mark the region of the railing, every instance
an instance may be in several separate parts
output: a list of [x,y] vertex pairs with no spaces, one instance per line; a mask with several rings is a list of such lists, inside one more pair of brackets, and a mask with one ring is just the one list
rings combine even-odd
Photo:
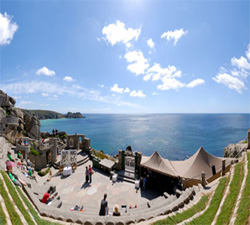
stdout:
[[24,145],[16,144],[16,147],[17,151],[22,151],[29,152],[30,150],[30,145]]

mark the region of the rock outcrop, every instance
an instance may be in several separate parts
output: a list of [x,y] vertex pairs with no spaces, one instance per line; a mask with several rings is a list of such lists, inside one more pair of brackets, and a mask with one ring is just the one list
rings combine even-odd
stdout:
[[244,150],[245,152],[248,147],[248,143],[246,141],[242,141],[236,144],[229,144],[224,150],[224,157],[236,157],[236,158],[240,157],[242,152],[243,152]]
[[38,118],[34,116],[32,116],[24,112],[20,109],[14,107],[16,102],[15,99],[9,96],[1,90],[0,91],[0,131],[8,140],[14,144],[15,142],[16,137],[27,136],[31,138],[38,139],[39,139],[41,134],[40,131],[40,122]]
[[65,116],[65,118],[85,118],[80,112],[72,113],[73,112],[68,112]]

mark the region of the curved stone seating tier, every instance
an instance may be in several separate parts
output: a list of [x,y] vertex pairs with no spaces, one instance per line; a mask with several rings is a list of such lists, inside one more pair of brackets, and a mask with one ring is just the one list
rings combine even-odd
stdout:
[[164,215],[170,213],[179,209],[183,207],[185,203],[188,203],[195,193],[194,188],[189,188],[184,191],[178,198],[172,194],[168,198],[161,196],[151,201],[147,204],[143,204],[134,209],[128,209],[128,213],[122,213],[120,217],[106,216],[99,216],[98,213],[99,209],[91,207],[84,207],[84,212],[76,211],[70,211],[70,208],[74,206],[67,203],[61,202],[59,195],[52,201],[52,205],[46,205],[40,202],[39,198],[41,199],[44,193],[50,185],[48,183],[46,187],[40,186],[33,181],[30,187],[24,187],[25,192],[29,197],[41,215],[56,219],[61,220],[68,222],[73,222],[83,224],[101,224],[117,224],[128,224],[147,220],[160,215]]

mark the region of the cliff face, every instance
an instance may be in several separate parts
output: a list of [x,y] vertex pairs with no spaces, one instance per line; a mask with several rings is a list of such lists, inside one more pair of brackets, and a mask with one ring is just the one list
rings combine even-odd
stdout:
[[15,143],[15,141],[16,137],[26,135],[31,138],[38,139],[39,139],[41,135],[40,130],[40,123],[39,119],[35,116],[28,114],[20,109],[14,107],[16,101],[1,90],[0,91],[0,130],[3,136],[5,136],[10,142]]
[[33,110],[21,109],[24,113],[34,116],[36,116],[39,120],[42,119],[53,119],[64,118],[64,115],[60,113],[52,111],[44,110]]

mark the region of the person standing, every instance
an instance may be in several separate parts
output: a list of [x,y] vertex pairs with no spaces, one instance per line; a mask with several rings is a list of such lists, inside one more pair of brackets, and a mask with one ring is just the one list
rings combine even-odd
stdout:
[[104,195],[104,197],[101,201],[100,212],[99,210],[99,215],[102,216],[108,215],[108,210],[109,212],[108,208],[109,210],[108,205],[108,201],[106,200],[107,196],[106,192]]
[[85,182],[88,183],[89,179],[89,170],[87,166],[86,165],[85,176]]
[[89,176],[90,184],[92,181],[92,173],[93,173],[91,165],[89,165]]

